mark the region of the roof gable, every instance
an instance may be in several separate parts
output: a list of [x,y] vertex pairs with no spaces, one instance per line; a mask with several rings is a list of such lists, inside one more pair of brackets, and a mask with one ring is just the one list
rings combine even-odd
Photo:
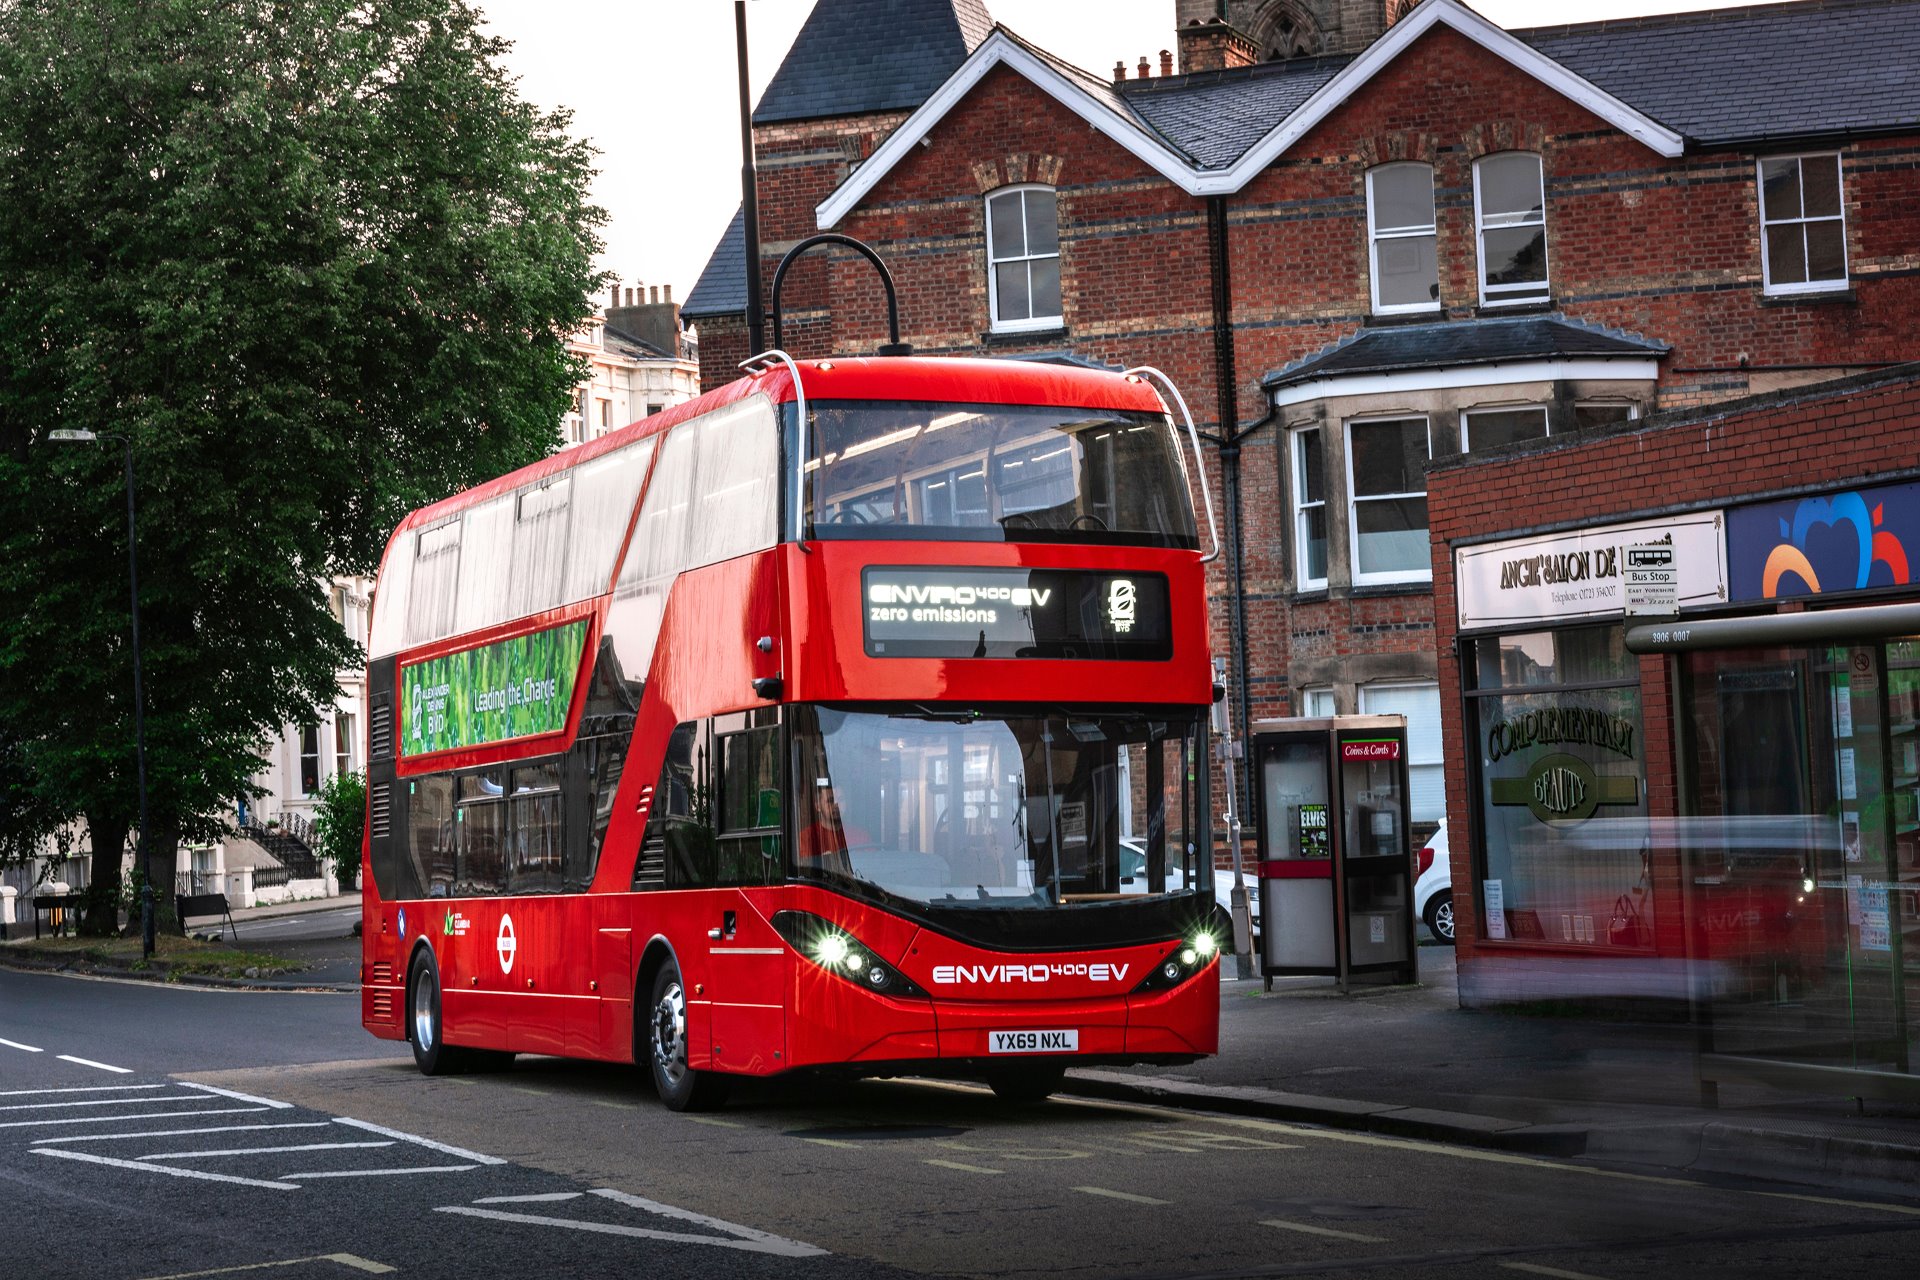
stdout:
[[922,104],[986,37],[992,23],[982,0],[818,0],[756,107],[752,119],[758,124],[915,108]]
[[1236,138],[1223,103],[1205,100],[1213,81],[1190,80],[1182,84],[1198,101],[1175,103],[1173,93],[1126,91],[1047,55],[1000,26],[970,56],[816,211],[818,226],[831,229],[993,68],[1004,65],[1017,72],[1191,195],[1227,194],[1239,190],[1436,25],[1447,26],[1662,155],[1675,158],[1685,149],[1682,136],[1453,0],[1425,0],[1359,56],[1350,60],[1316,59],[1289,78],[1282,72],[1257,82],[1275,89],[1267,106],[1285,113],[1245,146],[1245,129]]

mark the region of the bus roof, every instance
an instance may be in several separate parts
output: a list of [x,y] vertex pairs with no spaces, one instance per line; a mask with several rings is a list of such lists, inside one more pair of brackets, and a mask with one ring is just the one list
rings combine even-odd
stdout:
[[[927,401],[949,403],[1065,405],[1078,408],[1157,412],[1165,408],[1151,385],[1113,371],[1027,360],[956,357],[835,357],[799,361],[804,392],[809,399]],[[777,362],[698,397],[414,511],[404,518],[393,534],[431,524],[475,504],[580,465],[634,441],[666,431],[678,423],[755,394],[767,394],[776,404],[794,400],[792,376],[786,365]]]

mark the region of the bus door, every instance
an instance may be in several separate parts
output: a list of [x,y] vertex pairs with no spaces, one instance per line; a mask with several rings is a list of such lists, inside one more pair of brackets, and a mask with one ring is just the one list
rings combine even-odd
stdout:
[[715,893],[699,895],[699,901],[712,904],[701,924],[707,949],[713,1066],[720,1071],[759,1074],[785,1068],[785,1021],[792,952],[771,925],[784,875],[781,828],[781,742],[776,710],[767,708],[715,718],[714,751],[719,794],[715,830]]

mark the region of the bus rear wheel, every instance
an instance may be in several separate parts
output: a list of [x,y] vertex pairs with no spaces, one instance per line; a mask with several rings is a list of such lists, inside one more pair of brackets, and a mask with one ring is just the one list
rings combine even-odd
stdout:
[[1038,1103],[1055,1093],[1064,1081],[1066,1066],[1059,1062],[1024,1062],[998,1064],[987,1069],[986,1081],[1001,1101],[1018,1104]]
[[647,1036],[648,1060],[654,1085],[662,1103],[675,1112],[698,1111],[716,1108],[725,1101],[729,1080],[718,1073],[692,1068],[688,1063],[687,1017],[685,992],[677,966],[672,960],[666,960],[655,975],[649,1009]]
[[423,1074],[430,1076],[458,1074],[470,1068],[471,1061],[467,1051],[445,1043],[441,996],[436,964],[430,950],[423,948],[416,954],[409,971],[407,1032],[416,1064]]

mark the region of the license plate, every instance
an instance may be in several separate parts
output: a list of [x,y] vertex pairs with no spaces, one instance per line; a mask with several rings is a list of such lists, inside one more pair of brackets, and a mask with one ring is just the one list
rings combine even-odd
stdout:
[[1036,1030],[1032,1031],[994,1031],[989,1033],[989,1051],[993,1054],[1010,1054],[1076,1052],[1078,1048],[1078,1030]]

